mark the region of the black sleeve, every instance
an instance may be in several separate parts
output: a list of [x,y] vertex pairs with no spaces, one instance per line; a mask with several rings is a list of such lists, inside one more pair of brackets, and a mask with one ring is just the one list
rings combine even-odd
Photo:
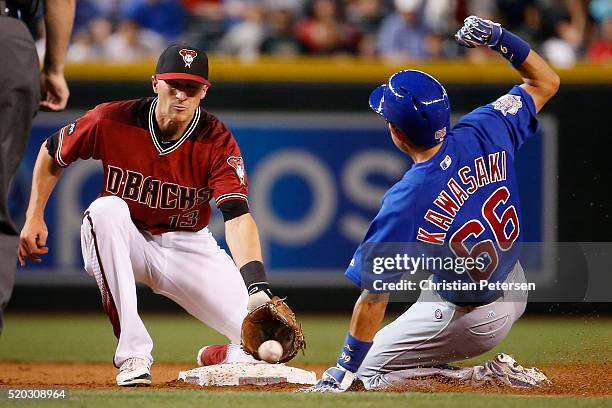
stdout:
[[232,200],[228,201],[224,201],[219,207],[219,208],[222,213],[225,222],[238,217],[247,213],[249,213],[249,208],[247,202],[242,200]]
[[46,148],[48,152],[51,157],[55,157],[56,149],[57,151],[58,139],[58,132],[57,132],[46,139]]

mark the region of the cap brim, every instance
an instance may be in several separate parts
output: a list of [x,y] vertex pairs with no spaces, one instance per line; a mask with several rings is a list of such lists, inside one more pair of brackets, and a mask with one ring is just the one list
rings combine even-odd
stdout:
[[175,79],[180,80],[190,80],[205,85],[210,86],[211,82],[201,76],[185,73],[162,73],[160,74],[156,74],[156,78],[163,80],[171,80]]
[[382,104],[384,91],[388,85],[384,84],[378,87],[370,94],[369,101],[369,105],[372,110],[377,113],[384,116],[382,110]]

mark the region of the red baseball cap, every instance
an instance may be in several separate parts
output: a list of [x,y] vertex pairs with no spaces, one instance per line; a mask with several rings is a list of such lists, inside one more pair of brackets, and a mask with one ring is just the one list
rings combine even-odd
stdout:
[[155,74],[156,78],[164,80],[179,79],[194,81],[208,86],[212,85],[208,79],[208,58],[205,52],[184,44],[182,45],[176,44],[167,48],[160,56],[156,68]]

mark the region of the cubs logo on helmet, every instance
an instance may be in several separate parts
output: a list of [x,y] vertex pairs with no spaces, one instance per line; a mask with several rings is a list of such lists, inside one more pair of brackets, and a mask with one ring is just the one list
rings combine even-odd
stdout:
[[178,52],[182,57],[186,68],[191,68],[191,64],[197,56],[197,52],[193,50],[187,49],[182,49]]
[[235,169],[237,175],[240,181],[241,185],[245,185],[245,171],[244,167],[243,158],[242,157],[230,156],[227,160],[227,162],[231,167]]
[[444,128],[437,130],[434,135],[434,139],[438,142],[442,141],[446,135],[447,131],[445,126]]

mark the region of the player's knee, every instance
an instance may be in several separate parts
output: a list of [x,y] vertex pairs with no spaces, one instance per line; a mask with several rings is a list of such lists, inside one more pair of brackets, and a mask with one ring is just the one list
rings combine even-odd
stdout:
[[461,351],[457,350],[455,360],[458,361],[464,359],[474,358],[490,351],[500,344],[508,334],[509,330],[502,330],[494,334],[478,336],[471,336],[470,346],[462,348]]
[[118,222],[123,222],[126,218],[130,218],[129,208],[126,202],[120,198],[115,196],[105,196],[97,199],[90,205],[86,213],[94,221],[98,221],[98,224],[102,223],[105,225],[109,225]]

